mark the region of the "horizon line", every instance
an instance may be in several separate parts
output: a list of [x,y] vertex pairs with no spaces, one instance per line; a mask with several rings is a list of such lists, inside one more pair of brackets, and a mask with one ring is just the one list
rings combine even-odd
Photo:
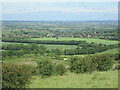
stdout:
[[10,21],[25,21],[25,22],[29,21],[33,22],[31,21],[36,21],[40,22],[44,21],[48,22],[47,21],[53,22],[60,21],[119,21],[117,20],[1,20],[1,22]]

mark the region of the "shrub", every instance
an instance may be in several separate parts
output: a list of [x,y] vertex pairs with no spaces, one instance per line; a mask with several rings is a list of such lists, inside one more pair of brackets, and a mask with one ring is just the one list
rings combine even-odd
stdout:
[[31,66],[27,65],[23,65],[9,64],[3,64],[2,73],[3,74],[2,77],[2,87],[5,88],[25,88],[26,87],[29,82],[30,84],[30,80],[32,76],[32,70],[33,70]]
[[90,72],[91,73],[93,71],[97,70],[101,71],[105,71],[111,69],[113,65],[113,57],[112,59],[110,55],[93,55],[95,56],[91,55],[93,56],[79,57],[73,57],[71,58],[70,69],[71,72],[80,73]]
[[110,55],[106,54],[102,55],[104,54],[100,55],[94,55],[92,58],[92,60],[96,60],[98,65],[97,68],[97,70],[102,71],[106,71],[112,68],[113,64],[113,62],[114,62],[112,57]]
[[85,61],[84,63],[85,58],[75,57],[73,57],[71,58],[70,71],[77,73],[84,73],[86,68]]
[[39,73],[42,77],[43,78],[44,78],[56,75],[64,75],[65,72],[67,72],[67,70],[64,65],[60,64],[58,64],[54,63],[49,60],[44,60],[44,59],[38,62],[38,67]]
[[38,62],[38,66],[39,72],[42,77],[42,78],[50,76],[52,76],[54,71],[54,66],[52,62],[48,60],[42,60]]
[[87,59],[84,60],[86,67],[87,70],[86,71],[91,73],[93,71],[97,70],[98,63],[97,62],[94,58],[93,60],[91,56],[85,57]]
[[54,69],[54,73],[57,75],[64,75],[65,73],[66,71],[67,73],[67,70],[63,64],[56,64]]

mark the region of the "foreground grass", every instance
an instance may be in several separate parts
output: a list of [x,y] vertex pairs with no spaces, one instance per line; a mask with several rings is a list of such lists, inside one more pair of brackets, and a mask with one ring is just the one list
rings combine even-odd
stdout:
[[[117,44],[118,42],[119,41],[107,40],[98,39],[90,38],[73,38],[68,37],[64,37],[57,39],[61,41],[62,40],[81,40],[89,42],[89,43],[94,42],[99,44],[100,43],[108,45],[113,44]],[[30,38],[33,40],[58,40],[55,38]]]
[[35,76],[34,78],[36,79],[31,81],[33,82],[28,86],[31,88],[117,88],[118,86],[118,72],[117,70],[115,71],[99,72],[94,72],[91,74],[76,74],[68,72],[66,75],[62,76],[57,76],[51,77],[44,79],[43,79],[39,76]]

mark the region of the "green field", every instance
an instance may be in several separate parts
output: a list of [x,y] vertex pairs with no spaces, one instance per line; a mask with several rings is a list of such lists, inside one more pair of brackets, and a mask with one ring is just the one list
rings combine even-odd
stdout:
[[[62,38],[64,37],[60,38],[59,37],[58,41],[65,40],[81,40],[89,42],[89,43],[94,42],[99,44],[100,43],[108,45],[111,44],[117,44],[118,42],[119,41],[106,40],[99,39],[87,38]],[[32,40],[58,40],[55,38],[32,38]]]
[[[115,54],[119,53],[118,50],[118,48],[114,48],[116,49],[112,49],[104,51],[99,53],[94,53],[97,54]],[[81,55],[61,55],[61,57],[68,58],[70,58],[72,56],[78,56],[82,57],[90,55],[95,55],[93,54],[83,54]]]
[[112,49],[99,53],[100,54],[114,54],[119,53],[118,50],[118,48],[114,49]]
[[27,43],[21,43],[9,42],[2,42],[1,41],[2,45],[13,44],[29,44]]
[[[51,49],[57,49],[55,48],[64,49],[74,49],[78,47],[75,45],[56,45],[44,44],[38,44],[41,45],[45,45],[43,46],[48,47],[46,48],[50,50]],[[2,42],[2,45],[11,44],[29,44],[27,43],[20,43],[8,42]]]
[[94,72],[91,74],[76,74],[68,72],[66,75],[62,76],[56,76],[45,79],[43,79],[39,76],[35,76],[34,78],[35,78],[29,86],[31,88],[117,88],[118,86],[118,71],[116,70],[117,71],[113,71],[99,72]]

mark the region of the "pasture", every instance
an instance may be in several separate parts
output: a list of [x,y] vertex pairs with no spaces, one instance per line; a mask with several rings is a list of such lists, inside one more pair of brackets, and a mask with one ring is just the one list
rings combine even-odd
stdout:
[[[37,44],[39,45],[43,45],[49,50],[54,49],[58,49],[56,48],[61,49],[74,49],[78,46],[74,45],[56,45],[44,44]],[[2,42],[3,45],[10,44],[26,44],[27,45],[29,43],[21,43],[9,42]]]
[[105,40],[92,38],[69,38],[63,37],[58,39],[54,38],[31,38],[31,40],[55,40],[60,41],[64,40],[62,41],[66,40],[64,41],[73,40],[77,40],[78,41],[79,40],[86,41],[90,43],[92,42],[100,44],[100,43],[103,44],[109,45],[112,44],[118,44],[118,41],[109,40]]
[[118,50],[119,52],[119,48],[116,48],[114,49],[107,50],[105,51],[97,54],[114,54],[119,53]]

